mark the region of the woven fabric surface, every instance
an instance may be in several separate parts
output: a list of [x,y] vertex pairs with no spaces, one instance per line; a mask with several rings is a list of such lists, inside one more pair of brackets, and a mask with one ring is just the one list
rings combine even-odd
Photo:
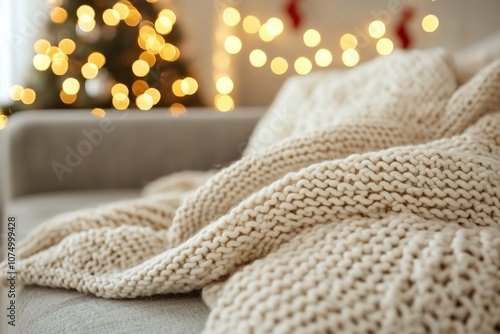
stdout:
[[[106,298],[126,298],[202,290],[204,300],[212,309],[205,331],[209,333],[314,333],[335,332],[358,333],[491,333],[500,332],[500,128],[500,61],[493,62],[462,86],[451,57],[441,50],[394,53],[345,72],[327,71],[289,80],[255,131],[242,159],[217,172],[173,174],[147,187],[143,198],[60,216],[44,223],[18,246],[18,281],[23,284],[68,288]],[[7,272],[3,262],[2,276]]]

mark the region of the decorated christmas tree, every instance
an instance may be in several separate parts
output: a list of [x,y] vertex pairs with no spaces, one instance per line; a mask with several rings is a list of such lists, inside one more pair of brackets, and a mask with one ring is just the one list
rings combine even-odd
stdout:
[[48,4],[50,12],[50,20],[44,33],[44,37],[34,43],[33,72],[23,85],[15,85],[10,89],[11,105],[0,108],[6,113],[27,109],[84,108],[99,108],[94,111],[99,113],[101,108],[115,108],[119,110],[136,107],[142,110],[148,110],[155,106],[182,109],[186,106],[201,104],[197,91],[198,83],[190,74],[186,65],[183,61],[178,47],[181,37],[176,21],[176,14],[170,8],[158,8],[155,0],[49,0]]

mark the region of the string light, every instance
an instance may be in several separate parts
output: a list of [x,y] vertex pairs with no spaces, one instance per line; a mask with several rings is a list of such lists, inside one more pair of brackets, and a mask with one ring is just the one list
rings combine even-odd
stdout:
[[279,19],[275,17],[273,17],[269,19],[266,24],[266,28],[269,34],[275,37],[279,35],[283,32],[284,28],[283,22]]
[[343,62],[346,66],[351,67],[356,66],[359,62],[360,58],[359,53],[354,49],[349,49],[351,48],[344,50],[344,52],[342,54],[342,60]]
[[88,57],[88,62],[95,64],[99,69],[103,67],[106,62],[106,58],[105,57],[102,53],[98,52],[92,52]]
[[129,14],[125,20],[124,20],[127,25],[130,26],[137,26],[142,20],[142,15],[134,8],[132,9],[131,9]]
[[114,9],[106,9],[103,13],[103,20],[106,25],[111,26],[113,27],[118,25],[120,22],[120,14]]
[[385,24],[382,21],[378,20],[374,20],[376,21],[371,22],[368,28],[368,32],[371,37],[377,39],[383,37],[386,32],[386,28]]
[[161,16],[156,19],[155,24],[155,28],[157,32],[163,35],[167,35],[168,34],[172,31],[173,27],[173,25],[171,21],[168,17],[164,16]]
[[312,64],[310,60],[305,57],[301,57],[297,58],[294,64],[294,67],[297,73],[301,75],[304,75],[309,73],[312,69]]
[[162,48],[159,53],[160,57],[165,60],[171,62],[176,61],[180,56],[180,52],[178,48],[173,45],[169,43],[166,43]]
[[267,23],[265,23],[260,27],[259,32],[259,36],[263,42],[269,42],[273,40],[275,36],[274,35],[270,33],[270,30]]
[[238,37],[234,36],[229,36],[225,39],[224,46],[225,50],[229,53],[231,54],[235,54],[239,53],[242,47],[242,43],[240,39]]
[[[120,92],[115,93],[117,94],[113,94],[112,103],[115,109],[120,110],[124,110],[128,108],[130,104],[130,100],[126,93]],[[127,91],[128,92],[128,88]]]
[[130,12],[130,11],[127,5],[126,5],[123,3],[119,2],[115,4],[112,9],[118,12],[120,19],[123,20],[127,18]]
[[44,39],[39,39],[41,40],[36,41],[34,45],[35,52],[38,54],[46,54],[47,50],[50,48],[51,44],[50,42]]
[[152,97],[153,101],[153,105],[155,105],[159,102],[161,98],[161,93],[157,90],[159,89],[153,88],[148,88],[144,93],[144,95],[148,95]]
[[177,79],[172,85],[172,92],[173,92],[175,96],[180,97],[184,97],[186,94],[183,92],[182,87],[182,79]]
[[214,99],[214,104],[217,110],[221,111],[222,112],[226,112],[230,111],[234,109],[234,102],[231,96],[223,94],[217,94]]
[[67,12],[64,8],[58,7],[56,7],[51,10],[50,15],[52,22],[53,22],[57,24],[61,24],[65,22],[66,21],[68,17],[68,13]]
[[303,36],[303,40],[306,46],[311,47],[316,47],[321,41],[321,36],[319,32],[317,30],[313,29],[310,29],[306,31]]
[[132,88],[132,90],[135,96],[138,96],[145,93],[144,92],[149,88],[149,86],[146,81],[142,80],[137,80],[133,83]]
[[227,26],[231,26],[231,27],[235,26],[240,22],[241,18],[241,16],[238,10],[232,7],[229,7],[224,10],[222,15],[223,21]]
[[153,101],[154,103],[153,97],[147,94],[141,94],[143,95],[139,95],[136,99],[136,104],[139,109],[142,110],[146,111],[151,109],[153,106]]
[[48,69],[50,67],[51,61],[50,57],[44,54],[38,54],[34,56],[33,61],[34,67],[39,71],[44,71]]
[[349,33],[347,33],[343,35],[340,40],[340,45],[343,50],[351,49],[355,49],[356,48],[358,43],[357,38],[353,35]]
[[98,73],[98,66],[93,63],[87,63],[83,65],[81,69],[82,76],[87,79],[92,79],[96,77]]
[[273,73],[277,75],[281,75],[285,73],[288,69],[288,63],[285,58],[279,57],[275,57],[271,62],[271,69]]
[[94,108],[91,112],[91,114],[99,118],[104,118],[106,116],[106,112],[103,109],[99,108]]
[[21,100],[24,104],[29,105],[33,103],[36,99],[36,94],[34,90],[29,88],[25,89],[24,89]]
[[64,54],[68,55],[72,54],[75,50],[76,48],[76,44],[73,40],[66,38],[60,41],[58,45],[59,48]]
[[429,32],[434,32],[439,26],[439,19],[434,15],[430,14],[426,16],[425,16],[422,21],[422,27],[424,31]]
[[378,41],[376,46],[377,52],[381,55],[387,55],[391,54],[394,48],[393,42],[389,39],[387,38],[383,38]]
[[221,94],[227,94],[231,93],[234,87],[233,81],[228,77],[227,76],[223,76],[218,79],[216,83],[216,87],[217,91]]
[[161,11],[158,16],[161,17],[166,17],[171,21],[172,25],[176,23],[176,17],[175,13],[171,10],[169,9],[165,9]]
[[246,16],[243,22],[243,28],[246,33],[250,34],[254,34],[258,32],[261,26],[261,24],[258,18],[252,15]]
[[255,49],[250,53],[249,58],[251,65],[258,68],[264,66],[267,61],[267,56],[265,52],[259,49]]
[[146,61],[139,59],[134,62],[132,66],[132,70],[134,74],[135,75],[139,77],[143,77],[147,75],[149,73],[150,69],[149,65]]
[[9,94],[10,98],[14,101],[20,101],[22,97],[23,91],[24,93],[24,89],[22,86],[18,85],[13,85],[9,90]]
[[198,83],[194,78],[190,77],[187,77],[183,79],[181,83],[181,88],[184,94],[188,95],[192,95],[196,93],[199,87]]
[[71,95],[67,94],[63,89],[60,93],[60,98],[62,102],[69,105],[69,104],[73,104],[76,100],[77,99],[77,95]]
[[111,92],[112,96],[115,96],[120,93],[126,95],[124,96],[128,96],[129,92],[129,90],[127,86],[121,83],[118,83],[112,86]]
[[68,78],[63,82],[62,87],[64,92],[69,95],[75,95],[79,92],[80,86],[80,84],[78,80],[74,78]]
[[154,66],[156,62],[156,56],[147,51],[143,51],[139,57],[140,60],[143,60],[148,63],[149,66],[152,67]]
[[330,51],[326,49],[320,49],[316,52],[315,57],[315,61],[317,65],[321,67],[325,67],[329,66],[332,62],[333,61],[333,57]]

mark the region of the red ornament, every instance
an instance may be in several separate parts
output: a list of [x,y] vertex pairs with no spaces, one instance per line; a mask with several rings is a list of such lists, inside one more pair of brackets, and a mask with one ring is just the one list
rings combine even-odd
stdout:
[[294,28],[298,28],[300,26],[301,20],[301,16],[299,15],[298,4],[299,0],[289,0],[289,1],[286,6],[286,10],[292,21],[292,24]]
[[401,43],[401,47],[404,49],[408,49],[411,45],[412,41],[411,37],[408,32],[408,27],[409,23],[413,17],[414,15],[414,10],[411,8],[405,8],[402,13],[399,21],[396,26],[396,33],[399,38]]

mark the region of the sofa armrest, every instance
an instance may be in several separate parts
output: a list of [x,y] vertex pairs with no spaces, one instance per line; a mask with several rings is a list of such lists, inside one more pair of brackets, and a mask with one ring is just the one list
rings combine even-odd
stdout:
[[87,111],[31,111],[18,113],[12,116],[3,136],[2,167],[5,200],[29,194],[52,191],[82,189],[138,188],[163,175],[186,169],[205,170],[227,164],[239,157],[254,127],[263,113],[264,108],[242,108],[229,113],[220,113],[206,108],[193,108],[184,116],[174,119],[167,110],[141,111],[109,111],[103,120],[93,116]]

